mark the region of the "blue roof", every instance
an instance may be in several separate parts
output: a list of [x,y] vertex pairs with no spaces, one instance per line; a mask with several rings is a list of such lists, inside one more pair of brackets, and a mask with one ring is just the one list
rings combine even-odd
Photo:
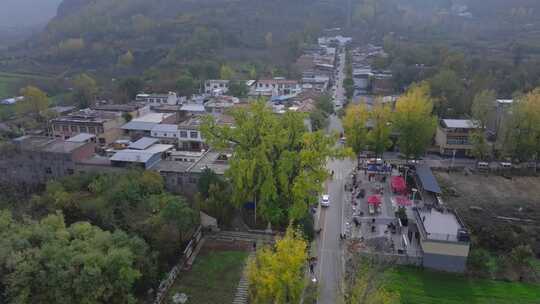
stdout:
[[424,190],[438,194],[441,194],[442,192],[433,174],[431,169],[427,166],[423,165],[419,165],[417,166],[416,167],[416,173],[420,180],[420,182]]

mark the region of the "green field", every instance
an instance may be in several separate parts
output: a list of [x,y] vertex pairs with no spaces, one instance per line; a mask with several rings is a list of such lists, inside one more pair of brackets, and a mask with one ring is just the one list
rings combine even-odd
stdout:
[[19,79],[19,78],[4,76],[0,75],[0,99],[8,98],[13,96],[17,94],[14,92],[14,88],[13,86]]
[[198,256],[191,270],[180,274],[180,278],[171,289],[169,293],[169,303],[173,303],[170,299],[177,292],[186,294],[189,298],[188,303],[206,304],[223,303],[232,303],[242,272],[245,261],[248,255],[248,252],[226,251],[220,251],[218,252],[212,252]]
[[390,290],[398,291],[401,296],[401,303],[406,304],[479,304],[536,304],[540,303],[540,285],[536,285],[517,283],[510,283],[497,281],[476,279],[469,279],[463,276],[405,267],[401,267],[391,272],[388,286]]
[[32,79],[50,79],[50,77],[41,75],[33,74],[14,73],[0,72],[0,99],[12,97],[18,94],[16,84],[22,80],[27,78]]

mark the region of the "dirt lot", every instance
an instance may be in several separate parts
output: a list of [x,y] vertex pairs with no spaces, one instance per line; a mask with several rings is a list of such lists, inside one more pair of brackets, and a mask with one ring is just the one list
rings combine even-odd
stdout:
[[[474,235],[481,244],[495,250],[507,250],[518,244],[524,243],[531,244],[537,255],[540,255],[540,177],[514,177],[510,179],[493,175],[488,176],[479,174],[467,175],[463,173],[454,173],[436,172],[435,174],[443,191],[443,200],[450,206],[456,209],[472,231]],[[528,221],[515,221],[498,219],[497,216],[523,219]]]

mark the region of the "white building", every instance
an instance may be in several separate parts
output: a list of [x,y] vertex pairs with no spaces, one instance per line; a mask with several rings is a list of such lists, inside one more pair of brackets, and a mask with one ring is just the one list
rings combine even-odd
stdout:
[[290,80],[282,78],[276,78],[272,79],[268,79],[258,80],[251,90],[249,95],[256,96],[274,96],[291,95],[295,95],[299,94],[302,90],[302,86],[298,81],[294,80]]
[[181,100],[182,99],[178,98],[177,94],[173,92],[169,92],[168,94],[144,94],[144,93],[136,95],[136,101],[143,102],[153,106],[166,105],[176,105],[180,103]]
[[206,94],[210,94],[214,96],[220,95],[227,94],[229,89],[229,80],[206,80],[204,84],[204,90]]

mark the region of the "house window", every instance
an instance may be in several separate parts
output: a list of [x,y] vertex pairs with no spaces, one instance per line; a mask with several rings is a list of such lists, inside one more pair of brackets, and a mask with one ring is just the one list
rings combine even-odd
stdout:
[[87,127],[83,126],[80,127],[80,132],[83,133],[87,133]]
[[199,132],[194,131],[190,132],[190,138],[198,138],[198,133]]
[[46,167],[45,169],[45,173],[48,174],[52,174],[52,169],[50,167]]
[[73,175],[74,174],[74,170],[72,169],[67,169],[67,174],[69,175]]
[[183,138],[187,138],[187,131],[180,131],[180,137]]
[[89,128],[89,133],[94,134],[96,133],[96,131],[95,127],[89,127],[88,130]]
[[71,131],[72,132],[77,132],[77,127],[76,126],[72,126],[70,127]]
[[69,130],[68,126],[62,126],[62,130],[65,132],[68,132]]

